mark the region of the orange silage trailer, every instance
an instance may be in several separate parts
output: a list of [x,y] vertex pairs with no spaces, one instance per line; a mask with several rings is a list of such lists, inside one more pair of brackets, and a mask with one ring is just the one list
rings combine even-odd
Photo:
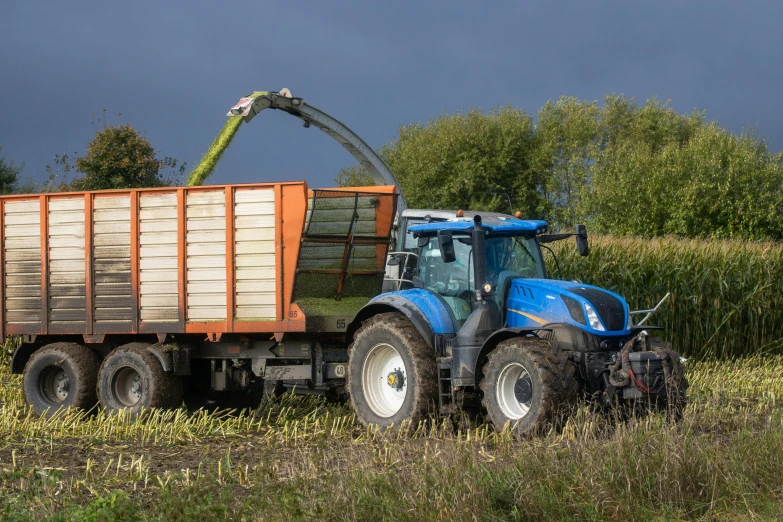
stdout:
[[29,403],[41,412],[69,406],[90,407],[98,399],[107,408],[173,407],[184,398],[191,407],[245,406],[256,401],[264,384],[279,390],[285,384],[305,386],[324,393],[337,389],[344,374],[346,332],[357,311],[381,290],[385,261],[395,216],[396,186],[309,190],[304,182],[288,182],[4,196],[0,198],[0,337],[19,336],[22,342],[13,355],[12,370],[24,374],[24,394]]

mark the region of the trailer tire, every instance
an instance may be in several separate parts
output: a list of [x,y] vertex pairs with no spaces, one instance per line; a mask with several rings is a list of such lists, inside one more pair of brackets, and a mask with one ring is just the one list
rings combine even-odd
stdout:
[[512,338],[501,343],[489,355],[483,370],[483,378],[480,384],[483,395],[482,404],[496,431],[501,431],[508,427],[520,436],[539,433],[552,424],[565,407],[577,397],[578,385],[575,380],[575,367],[565,354],[548,340],[537,338]]
[[346,389],[349,393],[350,401],[359,421],[364,425],[393,426],[400,427],[404,422],[414,425],[434,409],[438,389],[436,360],[433,351],[426,343],[417,329],[400,313],[393,312],[379,314],[365,321],[354,337],[354,341],[349,348],[349,358]]
[[75,343],[54,343],[44,346],[35,352],[25,365],[22,381],[22,391],[25,402],[39,414],[45,414],[48,418],[61,409],[72,408],[90,410],[97,404],[96,391],[96,381],[100,362],[98,356],[88,348]]
[[105,358],[98,373],[98,382],[97,389],[100,402],[106,411],[113,412],[121,410],[128,410],[134,415],[152,408],[177,408],[183,401],[183,385],[181,377],[165,372],[159,360],[147,348],[151,345],[144,343],[131,343],[116,348]]

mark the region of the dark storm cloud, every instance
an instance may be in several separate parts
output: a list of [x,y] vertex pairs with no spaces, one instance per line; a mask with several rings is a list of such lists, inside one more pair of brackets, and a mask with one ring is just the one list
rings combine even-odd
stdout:
[[[509,103],[533,112],[547,100],[566,94],[594,100],[614,91],[643,100],[653,95],[670,100],[678,111],[706,110],[709,117],[739,133],[746,124],[757,124],[775,150],[783,146],[783,108],[778,102],[783,38],[778,28],[783,10],[778,3],[702,1],[662,2],[373,2],[357,8],[341,2],[85,2],[27,2],[3,0],[0,4],[0,141],[5,156],[27,164],[26,174],[40,178],[55,153],[81,152],[94,132],[90,117],[107,108],[111,122],[122,121],[144,130],[159,151],[195,164],[222,125],[227,108],[248,91],[286,88],[348,124],[376,148],[393,137],[399,124],[428,120],[442,113]],[[269,113],[242,129],[211,182],[304,179],[317,186],[330,185],[335,172],[353,159],[327,137],[284,114]]]

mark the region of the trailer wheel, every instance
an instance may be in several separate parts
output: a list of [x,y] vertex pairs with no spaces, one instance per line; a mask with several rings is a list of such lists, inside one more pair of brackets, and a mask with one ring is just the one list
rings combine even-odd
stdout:
[[182,378],[165,372],[157,358],[147,350],[149,345],[145,343],[132,343],[116,348],[105,358],[98,373],[98,395],[101,405],[108,411],[128,410],[137,415],[142,409],[147,410],[151,408],[176,408],[182,403],[183,393]]
[[540,431],[555,419],[560,409],[576,396],[575,367],[563,352],[554,347],[549,341],[537,338],[516,338],[502,342],[489,355],[483,370],[483,378],[480,384],[483,395],[482,403],[496,431],[501,431],[508,426],[518,435],[524,435]]
[[87,347],[74,343],[54,343],[45,346],[36,351],[28,361],[23,372],[23,395],[26,403],[38,413],[50,416],[61,409],[70,408],[89,410],[97,404],[95,389],[99,363],[99,357]]
[[427,415],[431,406],[437,399],[437,378],[435,355],[414,326],[400,313],[382,313],[365,321],[354,337],[354,341],[349,349],[349,358],[347,381],[351,404],[359,419],[364,425],[399,426],[406,421],[416,423]]

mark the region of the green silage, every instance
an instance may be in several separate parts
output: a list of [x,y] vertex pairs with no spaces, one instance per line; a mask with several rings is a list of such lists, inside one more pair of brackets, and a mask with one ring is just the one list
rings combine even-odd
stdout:
[[[212,173],[216,165],[223,153],[228,147],[236,134],[243,120],[243,116],[229,116],[223,127],[195,169],[190,173],[187,183],[188,186],[195,186],[202,185],[205,181]],[[255,99],[268,94],[268,91],[256,91],[245,97]]]
[[295,304],[300,307],[306,316],[354,316],[362,307],[368,303],[371,297],[346,297],[339,300],[332,298],[327,298],[305,297],[296,300]]
[[207,178],[211,175],[218,161],[235,136],[243,120],[242,116],[229,116],[223,127],[196,168],[190,173],[187,183],[188,186],[195,186],[202,185]]

